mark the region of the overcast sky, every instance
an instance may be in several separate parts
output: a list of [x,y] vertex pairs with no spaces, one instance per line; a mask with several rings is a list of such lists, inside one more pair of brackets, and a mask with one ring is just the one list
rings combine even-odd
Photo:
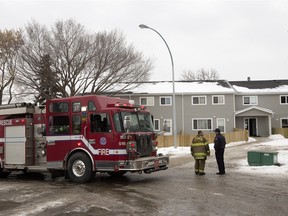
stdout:
[[96,32],[105,30],[109,31],[116,29],[120,31],[125,35],[128,44],[132,44],[147,57],[152,57],[155,61],[155,68],[152,72],[152,80],[172,80],[171,62],[168,50],[163,41],[156,33],[148,29],[140,29],[138,24],[145,24],[157,30],[166,40],[171,50],[175,66],[175,80],[179,80],[184,70],[196,71],[202,68],[212,68],[218,71],[221,79],[234,80],[245,80],[250,76],[252,80],[275,79],[288,79],[288,0],[229,0],[129,0],[17,0],[0,0],[0,30],[23,27],[33,19],[48,26],[52,25],[56,21],[72,18],[86,27],[88,31]]

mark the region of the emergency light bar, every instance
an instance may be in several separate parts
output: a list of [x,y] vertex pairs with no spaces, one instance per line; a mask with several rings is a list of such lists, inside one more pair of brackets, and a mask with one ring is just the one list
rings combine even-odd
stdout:
[[116,103],[114,104],[108,104],[107,107],[112,107],[127,108],[134,108],[144,110],[147,108],[143,105],[137,105],[129,103]]

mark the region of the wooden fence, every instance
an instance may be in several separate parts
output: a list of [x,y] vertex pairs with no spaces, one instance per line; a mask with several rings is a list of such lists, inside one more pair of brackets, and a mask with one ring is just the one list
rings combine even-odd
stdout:
[[[227,144],[231,142],[246,141],[248,141],[248,132],[247,130],[243,130],[235,129],[235,131],[233,132],[227,133],[223,133],[224,137],[225,136]],[[177,146],[191,146],[192,139],[197,135],[195,134],[189,134],[187,135],[177,135],[176,139],[177,143]],[[168,147],[173,146],[173,136],[158,136],[157,139],[158,143],[158,147]],[[214,142],[215,133],[211,133],[207,134],[204,133],[204,135],[210,144]]]
[[288,138],[288,128],[272,128],[272,134],[280,134],[284,136],[286,138]]

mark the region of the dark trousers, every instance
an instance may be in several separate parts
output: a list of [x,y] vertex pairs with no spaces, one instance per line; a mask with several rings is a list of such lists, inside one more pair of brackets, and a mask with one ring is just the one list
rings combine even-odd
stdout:
[[224,149],[220,149],[220,150],[215,151],[215,155],[218,167],[219,172],[221,173],[225,173],[224,157]]

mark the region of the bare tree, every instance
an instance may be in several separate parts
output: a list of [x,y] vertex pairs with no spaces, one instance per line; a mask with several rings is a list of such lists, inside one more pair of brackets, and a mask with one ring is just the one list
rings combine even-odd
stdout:
[[193,80],[197,80],[196,75],[192,70],[184,70],[182,74],[181,75],[181,80],[186,80],[188,81]]
[[219,79],[219,75],[217,71],[214,69],[212,69],[208,70],[203,68],[199,70],[196,73],[190,70],[186,71],[183,71],[181,78],[183,80],[213,80],[217,80]]
[[[99,94],[117,89],[117,91],[130,89],[140,84],[136,82],[145,81],[149,79],[152,63],[150,59],[145,59],[142,53],[135,51],[132,45],[127,46],[124,36],[116,31],[89,34],[82,25],[70,19],[65,21],[58,21],[50,30],[34,21],[26,26],[25,46],[21,50],[22,57],[18,68],[21,75],[18,81],[23,85],[27,86],[30,90],[38,92],[38,101],[42,97],[65,97],[88,92]],[[115,86],[118,83],[124,84]]]
[[2,104],[4,97],[4,96],[5,91],[7,94],[7,98],[6,96],[7,103],[10,103],[12,99],[13,95],[12,94],[12,89],[14,82],[16,74],[16,60],[18,56],[18,51],[23,44],[22,35],[21,30],[7,30],[1,31],[0,29],[0,85],[0,104]]
[[102,32],[97,34],[95,39],[96,49],[97,54],[94,60],[94,67],[91,78],[87,83],[85,87],[91,87],[91,92],[101,93],[106,92],[110,92],[114,90],[121,91],[130,89],[138,86],[141,82],[149,80],[150,76],[149,71],[153,68],[152,63],[150,59],[145,59],[142,53],[136,51],[132,45],[127,46],[123,35],[116,31],[110,32]]

